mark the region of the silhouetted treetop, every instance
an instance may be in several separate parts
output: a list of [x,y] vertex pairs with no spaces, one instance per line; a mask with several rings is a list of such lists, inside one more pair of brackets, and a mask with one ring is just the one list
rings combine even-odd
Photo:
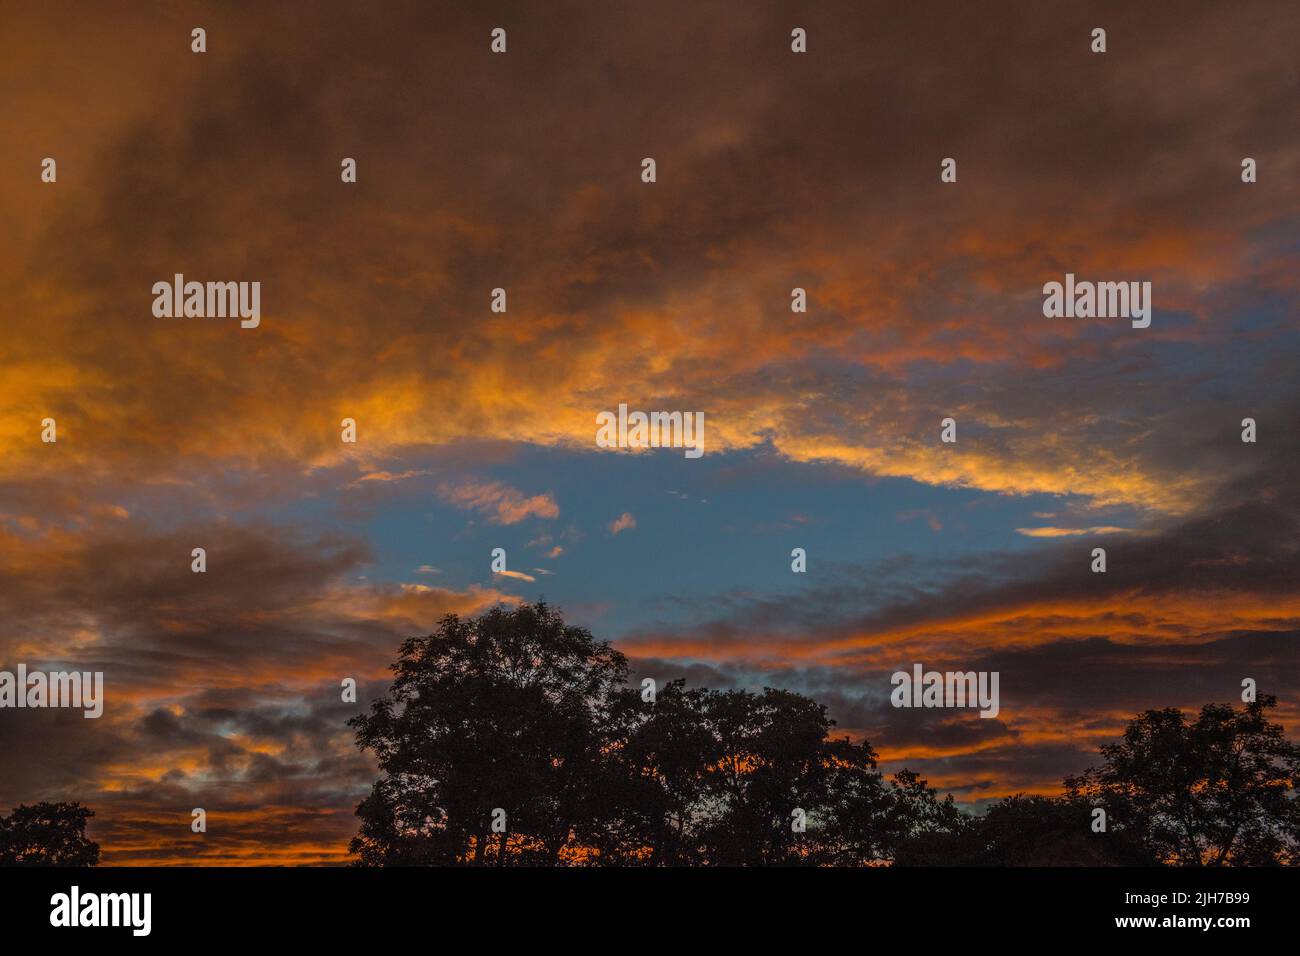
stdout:
[[1066,781],[1067,794],[1106,808],[1113,826],[1131,835],[1164,862],[1188,865],[1227,865],[1296,864],[1300,832],[1300,800],[1295,791],[1300,782],[1300,748],[1286,739],[1281,725],[1268,722],[1265,712],[1276,705],[1275,697],[1264,696],[1240,709],[1227,705],[1206,705],[1194,720],[1173,708],[1146,711],[1132,721],[1119,742],[1101,747],[1102,765]]
[[1202,865],[1296,863],[1300,752],[1266,716],[1272,697],[1241,708],[1207,705],[1193,721],[1174,709],[1147,711],[1132,722],[1119,742],[1102,747],[1102,765],[1068,781],[1063,796],[1009,796],[972,817],[907,769],[885,778],[869,743],[835,736],[825,706],[791,690],[707,690],[671,681],[650,696],[629,685],[626,658],[543,603],[491,610],[475,618],[445,617],[432,635],[404,641],[390,690],[353,722],[359,746],[376,754],[382,774],[358,809],[362,827],[350,846],[360,865],[623,865],[673,866],[824,865]]
[[99,860],[99,845],[85,837],[86,821],[95,814],[78,803],[61,803],[42,802],[32,805],[20,805],[7,817],[0,817],[0,866],[95,866]]

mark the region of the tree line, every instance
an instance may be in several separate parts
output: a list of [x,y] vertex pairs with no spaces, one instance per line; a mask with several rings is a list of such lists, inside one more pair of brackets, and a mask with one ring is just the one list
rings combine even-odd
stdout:
[[967,814],[908,769],[885,777],[869,744],[835,736],[825,706],[790,690],[690,690],[680,680],[659,688],[651,702],[629,683],[626,657],[543,603],[490,610],[476,618],[444,617],[434,634],[404,641],[389,692],[352,722],[359,746],[377,756],[381,775],[357,811],[362,827],[350,847],[357,865],[584,865],[647,866],[834,865],[1295,865],[1300,844],[1300,751],[1267,716],[1276,699],[1267,696],[1241,707],[1210,705],[1191,718],[1176,709],[1149,710],[1133,720],[1120,740],[1101,749],[1101,764],[1065,781],[1060,796],[1009,796],[980,815]]
[[[433,634],[404,641],[389,691],[351,722],[359,747],[376,755],[381,774],[357,810],[361,823],[350,849],[358,866],[465,865],[747,866],[1296,865],[1300,860],[1300,750],[1268,716],[1277,701],[1267,696],[1242,706],[1208,705],[1191,717],[1175,709],[1148,710],[1134,718],[1120,739],[1101,748],[1099,765],[1066,780],[1059,796],[1010,796],[973,816],[908,769],[884,775],[868,742],[835,736],[825,706],[790,690],[707,690],[670,682],[651,696],[629,685],[626,657],[542,602],[492,609],[475,618],[447,615]],[[39,803],[0,818],[0,865],[96,865],[100,848],[83,832],[93,812],[77,803]]]

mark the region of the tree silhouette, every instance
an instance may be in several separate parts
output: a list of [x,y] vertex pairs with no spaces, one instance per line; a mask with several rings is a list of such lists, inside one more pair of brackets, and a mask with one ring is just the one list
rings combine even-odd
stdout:
[[1275,697],[1266,696],[1239,709],[1226,705],[1206,705],[1192,722],[1178,709],[1149,710],[1135,718],[1119,742],[1100,748],[1105,763],[1065,782],[1068,795],[1107,809],[1111,825],[1135,838],[1163,862],[1190,865],[1241,865],[1296,864],[1300,832],[1300,803],[1294,790],[1300,785],[1300,747],[1286,740],[1282,726],[1267,721],[1265,711],[1275,706]]
[[638,691],[627,687],[614,696],[606,729],[598,794],[598,813],[590,835],[597,859],[603,863],[626,865],[686,865],[702,863],[698,845],[699,820],[696,809],[709,789],[708,771],[722,758],[722,747],[704,717],[708,690],[687,690],[679,679],[659,690],[654,705],[647,705]]
[[77,803],[58,803],[42,802],[34,805],[20,805],[7,817],[0,817],[0,866],[95,866],[99,860],[99,845],[85,837],[86,822],[95,813]]
[[965,826],[936,831],[932,839],[920,838],[907,847],[899,862],[908,865],[1045,866],[1154,866],[1160,861],[1128,831],[1093,832],[1093,806],[1080,798],[1015,795],[991,805],[982,816],[969,818]]
[[[949,797],[942,802],[920,777],[904,769],[887,782],[877,769],[876,756],[868,743],[828,736],[835,723],[827,717],[825,707],[799,694],[768,688],[760,695],[745,691],[707,693],[705,712],[716,733],[724,756],[710,771],[705,799],[696,812],[704,819],[698,835],[705,860],[715,865],[860,865],[891,861],[903,846],[925,831],[961,825],[964,819]],[[791,816],[795,807],[805,814],[805,833],[794,833]]]
[[914,772],[903,770],[893,776],[887,847],[892,847],[892,853],[885,854],[897,865],[958,865],[969,861],[975,830],[980,821],[959,811],[949,793],[943,800]]
[[[357,810],[363,825],[350,847],[360,865],[466,864],[741,865],[855,864],[888,860],[916,832],[964,823],[949,798],[943,802],[918,778],[905,772],[886,782],[869,745],[828,736],[833,724],[822,705],[792,691],[686,690],[681,680],[666,685],[651,704],[626,685],[626,658],[580,628],[566,626],[558,613],[542,603],[490,611],[476,619],[444,618],[435,635],[405,641],[389,693],[353,722],[359,745],[376,753],[383,775]],[[489,825],[496,809],[505,810],[505,828],[494,834]]]
[[[1193,721],[1174,709],[1148,711],[1133,719],[1120,742],[1101,747],[1102,765],[1066,782],[1062,796],[1008,796],[977,816],[964,813],[910,770],[883,777],[869,743],[830,736],[834,725],[822,704],[789,690],[689,690],[681,680],[666,684],[651,701],[628,685],[625,657],[540,603],[492,610],[472,620],[448,615],[433,635],[404,642],[390,691],[352,722],[360,746],[376,753],[382,775],[357,810],[362,825],[350,848],[360,865],[848,866],[873,864],[1018,866],[1223,865],[1296,864],[1300,842],[1300,752],[1266,716],[1272,697],[1244,707],[1207,705]],[[1106,829],[1094,830],[1095,809],[1106,810]]]
[[[375,752],[385,776],[358,810],[364,825],[351,847],[363,863],[556,863],[578,830],[591,830],[595,798],[591,788],[601,755],[600,729],[614,693],[626,680],[626,659],[584,629],[565,625],[558,613],[542,603],[509,609],[496,608],[473,620],[445,617],[434,635],[405,641],[389,694],[375,702],[369,715],[352,719],[359,745]],[[494,833],[491,823],[503,810],[505,829]]]
[[705,810],[712,811],[699,836],[706,860],[717,865],[790,864],[800,862],[815,845],[814,839],[803,839],[792,830],[794,812],[801,809],[816,827],[818,814],[826,808],[834,760],[838,755],[847,770],[863,769],[874,772],[874,755],[865,747],[831,745],[826,736],[831,724],[822,705],[797,694],[768,688],[760,695],[744,691],[730,691],[708,695],[705,714],[721,746],[721,758],[708,772]]

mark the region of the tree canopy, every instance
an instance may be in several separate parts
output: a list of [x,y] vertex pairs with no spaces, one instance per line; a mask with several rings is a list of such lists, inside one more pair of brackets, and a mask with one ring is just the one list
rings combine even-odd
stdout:
[[77,803],[58,803],[42,802],[32,805],[19,805],[6,817],[0,817],[0,866],[95,866],[99,860],[99,845],[85,837],[85,826],[93,812]]
[[1194,720],[1176,709],[1148,710],[1132,721],[1119,742],[1102,747],[1103,764],[1065,782],[1068,796],[1107,807],[1113,826],[1149,850],[1162,862],[1190,865],[1241,865],[1296,864],[1300,832],[1300,803],[1295,792],[1300,784],[1300,748],[1286,739],[1281,725],[1268,722],[1266,711],[1276,705],[1275,697],[1263,696],[1239,709],[1226,705],[1206,705]]
[[912,774],[884,780],[868,743],[834,738],[824,706],[793,692],[687,689],[680,681],[668,683],[649,704],[627,682],[627,662],[623,655],[541,603],[489,611],[475,620],[446,616],[433,635],[404,642],[391,690],[353,723],[360,746],[376,753],[383,775],[358,810],[363,825],[351,848],[362,865],[441,864],[797,865],[884,862],[918,829],[959,814]]
[[1119,742],[1101,748],[1102,764],[1066,781],[1060,796],[1017,794],[994,803],[978,815],[964,813],[910,770],[883,776],[870,743],[836,736],[824,705],[790,690],[707,690],[671,681],[650,698],[629,685],[625,656],[540,602],[491,610],[477,618],[445,617],[434,634],[404,642],[390,691],[352,722],[360,746],[376,753],[382,775],[358,810],[362,828],[350,846],[360,865],[910,865],[1244,865],[1297,863],[1300,751],[1267,716],[1272,697],[1244,706],[1210,705],[1192,720],[1176,709],[1146,711],[1132,722]]

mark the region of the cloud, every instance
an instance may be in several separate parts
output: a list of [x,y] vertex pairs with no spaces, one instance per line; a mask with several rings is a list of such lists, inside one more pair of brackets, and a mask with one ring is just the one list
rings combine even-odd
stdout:
[[[664,680],[680,675],[728,686],[777,686],[800,690],[826,703],[842,729],[875,742],[886,764],[923,770],[934,782],[973,802],[1016,792],[1056,792],[1061,777],[1095,763],[1097,747],[1117,736],[1135,713],[1154,707],[1198,708],[1205,703],[1238,700],[1244,675],[1282,697],[1278,717],[1293,735],[1300,726],[1300,546],[1300,436],[1287,434],[1256,454],[1253,473],[1223,482],[1201,513],[1142,533],[1115,532],[1108,542],[1108,573],[1092,574],[1089,551],[1065,536],[1021,552],[931,559],[932,580],[917,580],[904,560],[824,568],[808,586],[777,593],[690,602],[696,623],[641,629],[617,643],[638,662],[650,661]],[[951,714],[896,710],[888,705],[890,672],[916,662],[941,670],[997,670],[1001,675],[1002,709],[997,722]],[[1273,406],[1268,415],[1283,421],[1300,411],[1293,403]]]
[[930,509],[914,509],[901,512],[896,515],[896,519],[900,521],[910,521],[916,519],[925,519],[927,524],[932,531],[937,533],[943,529],[941,518]]
[[439,485],[437,491],[440,498],[458,507],[474,510],[488,517],[492,523],[507,525],[515,524],[532,517],[544,519],[553,519],[559,516],[559,508],[551,493],[529,496],[500,482],[466,482],[459,484],[444,482]]
[[1134,529],[1110,526],[1095,526],[1087,528],[1064,528],[1045,526],[1046,527],[1022,528],[1016,528],[1017,533],[1029,537],[1043,538],[1111,534],[1134,534]]
[[[1289,34],[1263,18],[1207,8],[1177,22],[1158,10],[1128,14],[1123,35],[1170,67],[1219,49],[1215,75],[1195,90],[1153,82],[1150,64],[1083,58],[1049,10],[987,18],[954,12],[923,59],[903,39],[930,25],[923,11],[902,11],[882,33],[850,4],[819,5],[807,29],[836,38],[808,72],[766,38],[788,32],[775,11],[720,29],[716,4],[704,3],[648,25],[629,11],[592,7],[561,22],[521,13],[539,52],[560,49],[559,38],[598,34],[618,52],[613,61],[538,54],[529,85],[509,71],[484,71],[459,38],[494,22],[477,10],[446,12],[454,26],[431,38],[417,7],[366,20],[340,3],[315,42],[284,50],[273,9],[226,25],[230,56],[123,71],[120,51],[170,49],[171,26],[135,17],[103,45],[94,17],[75,30],[36,10],[8,24],[27,52],[12,66],[24,129],[66,147],[64,169],[101,169],[94,179],[64,172],[56,188],[17,176],[0,183],[0,205],[11,215],[0,249],[12,316],[0,383],[0,475],[36,480],[78,469],[104,477],[141,464],[160,477],[203,466],[332,468],[360,452],[337,439],[340,418],[355,417],[366,454],[383,457],[486,440],[598,454],[593,412],[620,402],[704,410],[711,453],[768,447],[795,462],[833,462],[876,475],[1006,494],[1070,494],[1165,515],[1192,514],[1235,458],[1201,439],[1227,387],[1243,407],[1285,386],[1297,289],[1292,260],[1300,148],[1276,131],[1292,102]],[[1038,289],[1066,271],[1154,280],[1156,317],[1146,335],[1103,323],[1044,321]],[[161,276],[238,277],[255,268],[266,295],[259,329],[151,317],[148,290]],[[28,82],[51,35],[100,79],[96,123],[78,115],[75,89]],[[323,156],[351,155],[358,140],[393,162],[354,188],[301,179]],[[671,55],[682,35],[717,35],[712,68],[750,81],[700,86]],[[455,95],[431,105],[391,95],[433,57],[465,78]],[[1221,189],[1239,142],[1260,143],[1276,172],[1245,189]],[[648,140],[656,143],[672,189],[647,190],[622,164]],[[438,131],[472,127],[493,109],[499,135],[474,153]],[[995,69],[968,41],[971,31],[997,30],[1014,53]],[[511,314],[485,314],[474,288],[490,288],[510,274]],[[904,106],[849,123],[865,84]],[[382,50],[383,70],[364,84],[336,66],[344,47],[362,63]],[[1169,166],[1157,181],[1132,174],[1152,154],[1213,157]],[[930,149],[962,159],[959,185],[941,189]],[[811,310],[793,322],[787,297],[793,281],[809,290]],[[387,484],[419,473],[400,467],[370,469],[358,482]],[[65,438],[43,447],[31,425],[49,413]],[[956,447],[936,441],[944,416],[960,422]],[[1082,205],[1063,200],[1083,180],[1101,201]],[[1183,366],[1191,353],[1220,356],[1189,379]],[[557,125],[603,132],[576,147]],[[849,52],[865,43],[879,54],[868,71]],[[1103,158],[1078,141],[1123,142]],[[868,148],[881,142],[930,144],[918,151]],[[544,496],[525,513],[546,518],[555,504]]]
[[425,470],[407,470],[399,473],[395,473],[388,471],[377,471],[367,473],[357,478],[353,485],[359,485],[365,482],[398,482],[431,474]]
[[[79,799],[97,811],[90,835],[103,841],[105,863],[342,862],[356,821],[351,812],[373,780],[374,766],[355,748],[345,722],[391,679],[387,667],[404,637],[428,632],[445,613],[473,614],[516,598],[495,589],[442,590],[421,585],[355,583],[372,553],[358,540],[283,526],[211,524],[163,528],[106,514],[72,533],[57,528],[33,537],[0,532],[0,671],[25,661],[33,669],[64,665],[105,674],[105,716],[76,724],[62,711],[10,711],[0,725],[0,753],[7,754],[0,780],[0,807],[46,799]],[[213,826],[204,839],[190,834],[188,807],[208,807]],[[208,550],[208,573],[189,571],[189,547],[200,540]],[[359,681],[359,704],[342,703],[339,683],[346,675]],[[23,751],[44,754],[39,761],[20,757]]]
[[535,582],[536,578],[523,572],[512,570],[500,570],[493,573],[502,576],[517,579],[529,582]]
[[611,535],[616,535],[625,530],[635,529],[637,525],[635,517],[631,513],[625,512],[607,526]]

